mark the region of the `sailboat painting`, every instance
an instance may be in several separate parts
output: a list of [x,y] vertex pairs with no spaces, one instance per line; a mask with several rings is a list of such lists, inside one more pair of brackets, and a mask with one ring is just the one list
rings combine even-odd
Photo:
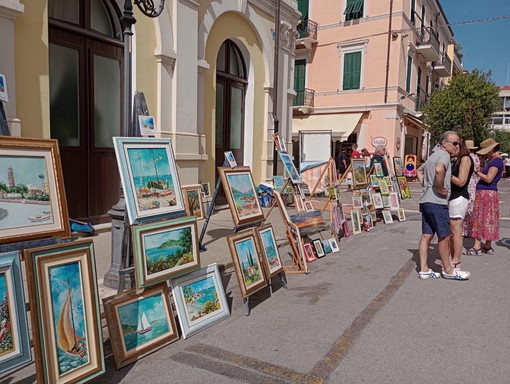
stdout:
[[51,296],[51,302],[57,349],[58,367],[60,374],[62,375],[89,363],[88,344],[86,337],[86,326],[80,267],[80,262],[72,262],[72,263],[51,267],[48,270],[50,280]]
[[271,224],[267,224],[267,225],[260,227],[258,232],[260,240],[265,257],[266,265],[269,277],[271,277],[283,271],[283,267],[278,251],[278,247],[276,241],[274,232]]

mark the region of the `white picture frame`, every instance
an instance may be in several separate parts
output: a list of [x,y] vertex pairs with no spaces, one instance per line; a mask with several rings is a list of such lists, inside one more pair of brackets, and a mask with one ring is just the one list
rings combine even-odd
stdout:
[[138,117],[140,129],[140,132],[142,136],[154,137],[156,133],[156,128],[155,119],[153,116],[139,115]]

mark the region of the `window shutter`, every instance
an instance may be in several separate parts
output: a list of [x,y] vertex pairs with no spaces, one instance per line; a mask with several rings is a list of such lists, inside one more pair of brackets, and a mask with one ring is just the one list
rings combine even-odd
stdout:
[[411,85],[411,81],[412,63],[412,57],[408,55],[407,75],[406,82],[406,92],[409,93],[410,91]]
[[343,84],[343,90],[344,90],[352,89],[352,58],[352,53],[347,53],[345,54],[344,55],[344,63]]
[[344,62],[343,85],[343,90],[356,89],[360,89],[361,65],[361,51],[344,54]]
[[415,5],[416,7],[415,1],[417,0],[411,0],[411,13],[410,20],[413,25],[415,25]]
[[296,97],[294,101],[294,105],[304,105],[304,95],[306,79],[306,60],[295,60],[294,82],[294,86],[296,94]]

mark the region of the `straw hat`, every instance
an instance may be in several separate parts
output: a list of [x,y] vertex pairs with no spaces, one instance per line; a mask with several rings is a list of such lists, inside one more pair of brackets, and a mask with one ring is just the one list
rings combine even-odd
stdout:
[[478,153],[476,154],[484,155],[488,153],[496,147],[496,146],[500,144],[494,140],[495,139],[489,138],[480,143],[481,149],[475,153]]
[[467,148],[471,150],[472,149],[477,149],[478,147],[474,145],[474,141],[472,140],[465,140],[465,144]]

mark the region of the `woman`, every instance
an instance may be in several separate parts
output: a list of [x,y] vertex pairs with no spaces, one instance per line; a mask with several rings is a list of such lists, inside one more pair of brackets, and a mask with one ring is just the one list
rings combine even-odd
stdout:
[[[484,141],[480,144],[481,148],[477,153],[486,157],[488,162],[481,171],[476,172],[480,179],[476,187],[476,192],[472,223],[472,235],[475,239],[473,247],[467,251],[467,255],[478,255],[482,252],[489,255],[495,253],[491,245],[492,241],[499,240],[499,201],[497,185],[502,176],[504,164],[499,152],[500,144],[491,138]],[[485,243],[482,247],[482,239],[485,239]]]
[[474,165],[474,171],[472,174],[468,185],[469,201],[466,213],[464,218],[463,225],[463,235],[467,237],[472,237],[472,216],[476,191],[476,186],[480,178],[476,174],[477,171],[480,171],[480,161],[478,155],[473,151],[479,147],[474,145],[474,140],[466,140],[465,143],[466,147],[470,150],[470,156],[473,161]]
[[363,148],[361,152],[363,157],[365,161],[365,167],[367,172],[369,172],[371,163],[371,157],[369,151],[365,148]]
[[455,268],[460,268],[463,241],[462,230],[462,224],[468,207],[469,199],[468,185],[471,177],[474,171],[474,162],[470,156],[470,152],[464,140],[460,140],[460,145],[458,151],[455,156],[457,160],[452,164],[451,192],[449,202],[450,228],[452,235],[450,239],[451,264]]

